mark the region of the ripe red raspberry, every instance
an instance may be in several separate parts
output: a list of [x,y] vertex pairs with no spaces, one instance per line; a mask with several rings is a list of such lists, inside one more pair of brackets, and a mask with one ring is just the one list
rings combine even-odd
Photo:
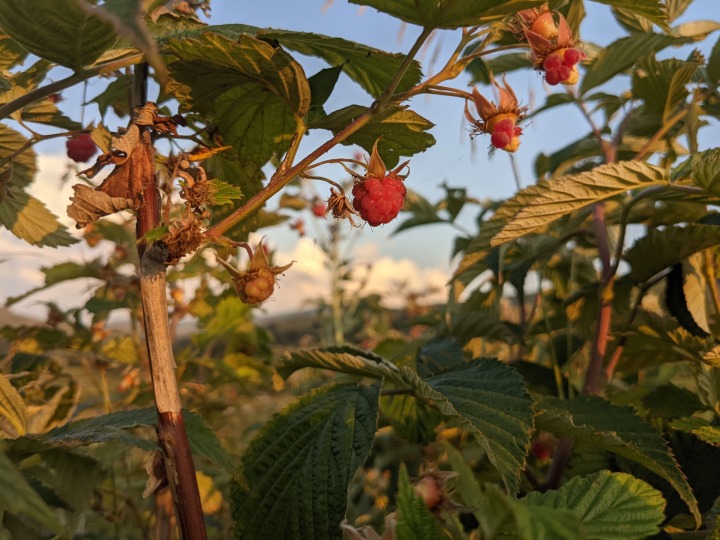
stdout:
[[353,196],[353,207],[367,223],[373,227],[391,222],[397,216],[401,209],[407,192],[402,180],[393,174],[389,174],[382,177],[371,177],[354,185],[352,192]]
[[98,149],[91,137],[90,134],[79,134],[67,140],[66,144],[68,157],[76,162],[87,162],[91,157],[97,153]]
[[327,211],[327,207],[322,200],[318,199],[318,200],[314,201],[311,208],[312,213],[317,217],[323,217]]

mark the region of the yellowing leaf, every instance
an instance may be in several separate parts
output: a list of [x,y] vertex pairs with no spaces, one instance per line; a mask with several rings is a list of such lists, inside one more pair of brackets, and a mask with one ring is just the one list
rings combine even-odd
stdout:
[[[9,381],[7,377],[0,373],[0,418],[3,417],[8,420],[14,429],[14,433],[9,433],[12,437],[25,435],[27,428],[27,413],[25,403],[21,395]],[[0,429],[4,426],[0,422]]]
[[8,229],[16,236],[34,245],[52,247],[67,246],[78,242],[47,208],[42,202],[35,198],[14,187],[10,187],[7,191],[5,196],[0,200],[0,223]]
[[640,162],[630,161],[602,165],[590,171],[542,181],[535,185],[521,191],[502,205],[497,212],[504,216],[516,209],[516,211],[498,233],[492,238],[491,245],[496,246],[538,230],[565,215],[589,205],[623,193],[629,190],[667,183],[667,174],[663,168]]

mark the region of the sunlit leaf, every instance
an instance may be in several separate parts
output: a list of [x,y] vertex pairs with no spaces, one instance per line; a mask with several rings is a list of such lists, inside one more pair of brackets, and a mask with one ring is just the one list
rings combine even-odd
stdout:
[[676,430],[690,433],[694,435],[704,442],[712,445],[720,447],[720,427],[712,425],[707,420],[698,417],[694,418],[685,418],[674,420],[669,426]]
[[[6,376],[0,373],[0,416],[9,422],[15,433],[8,433],[12,436],[21,436],[25,434],[27,429],[27,412],[24,400],[18,391],[10,382]],[[0,423],[0,429],[3,428],[1,421]]]
[[587,538],[601,540],[641,540],[656,534],[664,518],[665,501],[660,492],[644,482],[628,474],[602,471],[587,477],[575,477],[557,491],[534,492],[521,499],[522,504],[535,507],[569,510],[580,517]]
[[232,495],[237,537],[244,539],[269,538],[284,538],[290,540],[319,540],[342,539],[342,532],[339,526],[345,514],[348,485],[356,470],[367,458],[377,427],[379,386],[338,385],[313,392],[276,416],[265,426],[246,452],[243,462],[243,480],[246,486],[237,486]]
[[536,185],[525,189],[504,203],[497,212],[504,216],[513,210],[518,209],[497,234],[492,239],[491,245],[498,245],[537,230],[561,217],[581,208],[617,195],[632,189],[667,183],[667,175],[663,168],[639,162],[618,162],[597,167],[590,171],[541,181]]
[[10,187],[0,202],[0,223],[17,237],[37,246],[57,247],[71,245],[78,242],[48,209],[41,201],[14,187]]
[[80,6],[76,0],[25,0],[19,3],[0,2],[0,27],[28,51],[40,57],[75,70],[79,70],[95,61],[117,38],[111,26],[95,15],[88,14]]
[[397,366],[372,352],[345,346],[346,347],[329,347],[321,349],[304,349],[296,351],[287,352],[278,365],[277,370],[282,377],[286,378],[297,370],[306,367],[311,367],[336,371],[365,377],[382,378],[386,377],[397,380],[399,373]]
[[645,467],[669,482],[687,505],[698,523],[701,519],[696,499],[685,477],[667,444],[653,427],[646,423],[629,408],[615,405],[598,397],[581,396],[568,400],[563,400],[556,398],[545,398],[539,404],[540,413],[535,419],[540,428],[561,436],[569,437],[579,442],[586,443],[624,457]]

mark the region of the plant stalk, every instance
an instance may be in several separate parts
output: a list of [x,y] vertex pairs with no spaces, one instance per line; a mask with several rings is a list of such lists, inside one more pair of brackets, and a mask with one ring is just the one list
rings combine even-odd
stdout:
[[[182,412],[168,318],[166,271],[166,251],[157,244],[148,247],[144,239],[145,234],[160,224],[160,195],[155,174],[143,174],[143,193],[142,202],[137,212],[136,231],[141,262],[139,271],[145,336],[156,408],[158,413],[157,433],[182,537],[188,540],[205,540],[207,537],[195,470]],[[147,65],[142,64],[136,68],[133,92],[133,108],[138,107],[146,98]],[[142,127],[140,144],[152,146],[151,133]],[[148,167],[153,171],[154,164],[150,163]]]

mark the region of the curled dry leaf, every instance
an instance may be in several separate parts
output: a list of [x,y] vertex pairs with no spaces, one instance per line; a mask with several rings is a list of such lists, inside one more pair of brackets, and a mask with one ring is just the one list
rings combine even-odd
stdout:
[[67,209],[68,216],[76,221],[76,228],[82,228],[91,223],[93,223],[102,217],[108,215],[127,209],[133,208],[133,200],[122,197],[113,197],[102,191],[98,191],[90,186],[79,184],[73,185],[74,196],[70,198],[71,202]]

